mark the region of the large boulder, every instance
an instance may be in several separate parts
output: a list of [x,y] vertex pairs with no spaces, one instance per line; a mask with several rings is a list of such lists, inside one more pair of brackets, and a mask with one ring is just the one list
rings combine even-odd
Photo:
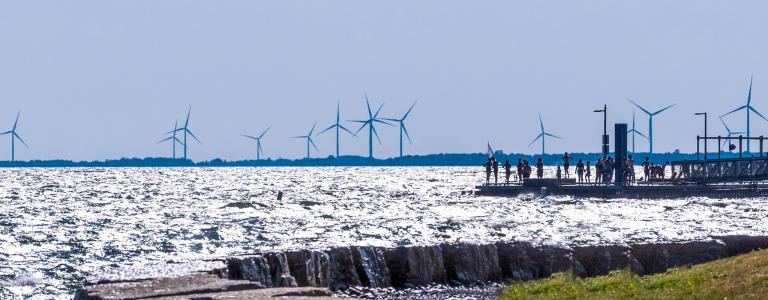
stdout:
[[666,272],[670,265],[670,255],[665,244],[639,244],[631,246],[633,257],[637,259],[641,264],[646,275]]
[[362,284],[369,287],[376,288],[391,287],[392,285],[390,272],[387,265],[383,249],[374,247],[352,247],[352,254],[357,272]]
[[480,283],[488,281],[499,281],[501,278],[501,269],[499,265],[499,256],[495,244],[483,245],[461,243],[459,244],[450,244],[442,246],[442,250],[443,260],[447,276],[449,280],[455,280],[463,284]]
[[266,287],[272,287],[274,286],[272,278],[270,266],[267,258],[261,255],[245,257],[238,257],[230,258],[226,260],[228,278],[235,280],[246,280],[258,283]]
[[329,279],[329,259],[328,254],[322,251],[316,251],[303,250],[299,251],[286,252],[286,255],[291,273],[294,277],[298,286],[323,287],[329,287],[328,277]]
[[273,286],[278,287],[298,287],[297,283],[295,279],[291,274],[290,269],[287,258],[285,253],[279,252],[281,253],[270,253],[266,255],[270,268],[270,273],[273,285]]
[[536,279],[538,274],[538,268],[530,254],[533,248],[530,243],[522,242],[518,242],[508,243],[500,242],[496,244],[500,268],[505,279],[515,281],[524,281]]
[[399,247],[385,250],[385,256],[391,277],[393,286],[398,287],[411,285],[416,286],[422,286],[434,283],[446,283],[446,274],[441,247],[437,246],[413,246],[411,247]]

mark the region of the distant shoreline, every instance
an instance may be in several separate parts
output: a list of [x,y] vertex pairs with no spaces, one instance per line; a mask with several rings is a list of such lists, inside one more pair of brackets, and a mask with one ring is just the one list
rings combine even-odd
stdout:
[[[26,167],[35,168],[66,168],[89,167],[364,167],[368,166],[381,167],[413,166],[436,167],[461,166],[481,166],[489,156],[485,153],[473,153],[469,154],[434,154],[409,156],[381,159],[358,156],[350,156],[303,159],[276,159],[228,161],[223,159],[195,162],[191,160],[164,158],[127,158],[99,161],[42,160],[22,161],[0,161],[0,168]],[[531,155],[527,154],[497,152],[495,155],[496,159],[502,162],[509,160],[514,166],[519,158],[534,162],[539,158],[543,158],[545,165],[557,165],[562,164],[562,154]],[[676,160],[696,160],[696,153],[683,153],[676,151],[669,153],[658,153],[651,156],[651,161],[657,163]],[[570,153],[573,166],[580,159],[594,163],[597,158],[602,157],[601,153]],[[645,153],[632,154],[636,164],[640,164],[648,154]],[[722,157],[737,157],[739,154],[723,152]],[[709,153],[711,159],[716,157],[717,153]]]

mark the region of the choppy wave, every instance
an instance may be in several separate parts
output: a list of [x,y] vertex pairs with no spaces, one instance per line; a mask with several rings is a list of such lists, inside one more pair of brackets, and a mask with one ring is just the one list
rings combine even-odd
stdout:
[[[199,262],[179,269],[209,268],[208,259],[263,250],[302,248],[322,248],[340,245],[370,245],[377,246],[424,245],[458,241],[480,243],[515,240],[536,243],[570,245],[692,240],[712,235],[735,234],[768,235],[768,228],[765,224],[767,199],[718,200],[704,199],[653,200],[550,198],[541,199],[531,196],[512,198],[477,197],[467,194],[481,179],[480,168],[408,167],[395,168],[364,167],[360,168],[162,168],[0,169],[0,287],[0,298],[31,296],[44,298],[67,297],[88,277],[120,270],[120,276],[142,276],[142,272],[156,274],[153,264],[168,262]],[[285,193],[281,201],[276,199],[278,191]]]

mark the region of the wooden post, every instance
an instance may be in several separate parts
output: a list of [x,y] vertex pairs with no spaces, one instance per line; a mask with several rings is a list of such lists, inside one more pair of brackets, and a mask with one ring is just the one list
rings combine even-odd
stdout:
[[738,139],[739,141],[739,158],[741,159],[743,155],[742,149],[743,141],[743,137],[741,134]]

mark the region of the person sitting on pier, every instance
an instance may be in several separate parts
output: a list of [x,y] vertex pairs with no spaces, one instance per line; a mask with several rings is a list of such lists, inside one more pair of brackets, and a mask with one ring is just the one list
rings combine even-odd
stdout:
[[580,184],[584,182],[584,164],[582,161],[582,159],[579,159],[576,165],[576,170],[578,181]]
[[521,158],[518,158],[517,166],[517,178],[518,182],[522,182],[523,180],[524,166],[523,162]]
[[558,164],[556,171],[556,173],[557,183],[560,184],[562,176],[561,169],[561,168]]
[[645,159],[642,165],[644,173],[645,180],[648,181],[650,180],[650,166],[649,157],[645,157]]
[[602,178],[604,165],[604,161],[602,159],[598,159],[595,164],[595,183],[597,183],[602,182]]
[[489,157],[487,161],[484,165],[485,166],[486,178],[486,184],[488,184],[490,183],[490,179],[492,168],[492,161],[490,157]]
[[563,158],[563,166],[565,170],[565,178],[569,178],[569,173],[570,163],[571,157],[567,154],[569,153],[565,152]]
[[591,170],[590,161],[587,161],[586,163],[585,170],[586,168],[585,172],[586,182],[589,183],[591,182]]
[[536,165],[537,169],[537,178],[541,179],[543,178],[544,166],[542,158],[539,158],[537,161]]
[[509,161],[510,160],[505,160],[505,164],[502,166],[504,167],[506,180],[505,183],[508,184],[510,183],[511,169],[512,166],[511,165]]
[[495,181],[495,183],[498,184],[499,163],[495,158],[496,157],[492,157],[492,161],[493,165],[492,164]]

